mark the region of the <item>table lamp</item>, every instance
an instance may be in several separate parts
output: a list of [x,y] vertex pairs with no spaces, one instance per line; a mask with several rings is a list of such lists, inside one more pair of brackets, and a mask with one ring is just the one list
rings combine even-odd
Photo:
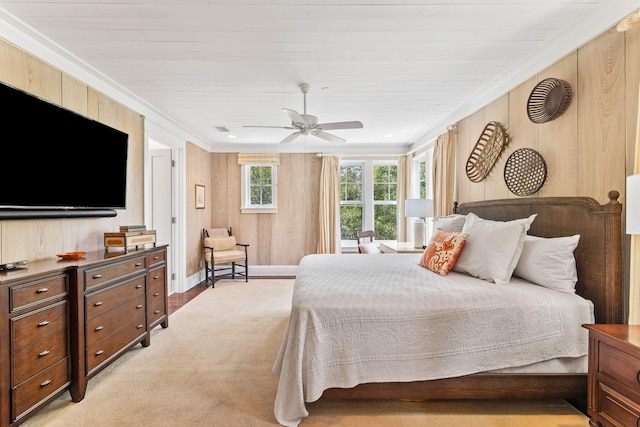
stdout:
[[415,248],[423,248],[426,246],[425,239],[425,224],[424,217],[433,217],[433,200],[429,199],[405,199],[405,217],[413,217],[417,219],[414,222],[413,235]]

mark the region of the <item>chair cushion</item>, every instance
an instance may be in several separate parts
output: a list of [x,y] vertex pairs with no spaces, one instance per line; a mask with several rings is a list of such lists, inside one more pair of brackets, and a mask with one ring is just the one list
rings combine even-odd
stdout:
[[234,236],[227,236],[225,237],[208,237],[204,239],[204,246],[212,248],[217,252],[219,251],[236,250],[236,240]]
[[209,237],[213,237],[217,238],[224,237],[228,237],[229,233],[227,229],[225,228],[214,228],[212,229],[207,229],[208,238]]
[[[245,262],[245,253],[243,250],[233,249],[235,250],[217,251],[214,252],[214,258],[215,264],[225,264],[233,262]],[[211,251],[206,249],[205,250],[205,259],[209,264],[211,261]]]

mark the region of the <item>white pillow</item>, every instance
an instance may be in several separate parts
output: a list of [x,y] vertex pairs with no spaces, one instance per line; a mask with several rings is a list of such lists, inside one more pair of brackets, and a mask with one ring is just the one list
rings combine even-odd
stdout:
[[462,232],[468,234],[464,248],[453,269],[454,270],[498,284],[508,284],[522,251],[526,234],[537,214],[534,214],[527,218],[510,221],[495,221],[483,219],[472,213],[468,213]]
[[381,253],[381,252],[378,247],[374,242],[372,242],[363,245],[359,245],[359,249],[361,253],[366,254],[377,254]]
[[431,238],[435,237],[438,231],[461,232],[463,227],[466,220],[466,215],[456,214],[452,214],[445,216],[439,217],[435,222],[433,228],[433,232]]
[[545,238],[534,236],[526,236],[522,253],[513,274],[516,276],[545,287],[568,293],[575,293],[575,286],[577,282],[577,272],[574,252],[579,243],[580,235],[554,238]]

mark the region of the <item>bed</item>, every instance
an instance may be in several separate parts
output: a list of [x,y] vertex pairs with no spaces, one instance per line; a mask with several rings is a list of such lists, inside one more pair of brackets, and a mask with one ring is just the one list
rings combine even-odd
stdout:
[[527,235],[548,238],[581,235],[574,253],[577,282],[574,293],[556,291],[513,276],[507,285],[498,285],[455,270],[443,277],[417,265],[422,254],[340,255],[310,255],[302,259],[296,278],[289,325],[273,369],[279,380],[274,412],[279,424],[295,427],[308,413],[304,404],[319,399],[468,399],[541,398],[581,399],[586,397],[586,370],[587,333],[580,325],[587,323],[622,323],[621,211],[618,192],[611,191],[606,205],[585,197],[521,198],[465,203],[456,207],[457,214],[504,222],[534,217],[527,231]]

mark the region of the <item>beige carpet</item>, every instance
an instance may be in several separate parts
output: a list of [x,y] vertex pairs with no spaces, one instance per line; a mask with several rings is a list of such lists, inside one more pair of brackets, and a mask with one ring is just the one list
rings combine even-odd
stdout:
[[[152,332],[151,345],[145,349],[139,345],[89,381],[85,399],[78,403],[72,403],[67,392],[25,423],[24,427],[45,426],[83,427],[120,426],[278,426],[272,413],[277,381],[271,370],[287,324],[293,280],[257,279],[248,282],[227,280],[218,282],[215,289],[208,289],[170,316],[168,329],[157,328]],[[397,401],[375,402],[324,401],[308,404],[310,415],[299,426],[400,427],[424,426],[479,427],[545,426],[570,427],[588,426],[588,418],[562,400],[549,401],[431,402],[405,402]]]

